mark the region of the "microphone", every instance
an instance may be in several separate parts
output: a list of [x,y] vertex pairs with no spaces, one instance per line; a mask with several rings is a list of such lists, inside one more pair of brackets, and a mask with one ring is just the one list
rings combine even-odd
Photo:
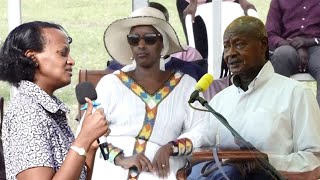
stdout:
[[[252,151],[258,152],[261,153],[258,149],[254,147],[251,143],[247,141],[231,126],[223,115],[215,111],[208,103],[205,99],[199,96],[199,92],[205,91],[213,80],[213,77],[209,74],[205,74],[198,82],[195,87],[196,89],[192,94],[190,97],[189,104],[192,99],[192,103],[196,100],[198,100],[202,106],[206,107],[208,111],[212,113],[231,133],[234,137],[234,138],[240,142],[241,142],[240,145],[236,142],[240,147],[240,149],[244,149],[243,147]],[[266,166],[267,170],[271,172],[273,177],[275,177],[273,179],[285,180],[287,179],[283,177],[283,175],[278,172],[269,162],[270,161],[263,159],[265,158],[257,157],[257,161]]]
[[[87,102],[85,101],[85,97],[86,97],[92,100],[94,109],[95,111],[96,107],[100,105],[101,104],[95,101],[97,98],[97,94],[94,86],[89,81],[85,81],[76,85],[75,92],[76,90],[76,96],[78,101],[80,105],[85,105],[80,109],[82,110],[86,110],[88,106]],[[101,136],[97,141],[99,145],[101,152],[105,161],[109,159],[109,154],[108,143],[103,139],[106,142],[104,142],[100,144],[100,142]]]
[[200,80],[196,83],[195,87],[195,91],[192,93],[188,102],[188,103],[192,103],[195,102],[196,98],[199,96],[199,92],[202,92],[208,89],[208,88],[213,81],[213,76],[211,74],[207,73],[208,74],[203,75]]

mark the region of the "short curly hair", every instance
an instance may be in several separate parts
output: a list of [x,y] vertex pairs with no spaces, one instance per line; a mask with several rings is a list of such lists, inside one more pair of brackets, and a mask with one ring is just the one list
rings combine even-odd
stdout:
[[[31,57],[26,57],[25,54],[27,50],[32,50],[36,52],[42,52],[46,43],[46,39],[43,34],[42,29],[47,28],[53,28],[61,30],[67,34],[67,33],[64,28],[60,25],[54,23],[39,21],[35,21],[26,23],[20,25],[11,31],[2,46],[0,50],[0,80],[9,82],[11,84],[16,87],[19,87],[20,82],[23,80],[27,80],[33,82],[35,74],[37,67],[36,63],[33,61]],[[68,35],[69,44],[71,39]]]

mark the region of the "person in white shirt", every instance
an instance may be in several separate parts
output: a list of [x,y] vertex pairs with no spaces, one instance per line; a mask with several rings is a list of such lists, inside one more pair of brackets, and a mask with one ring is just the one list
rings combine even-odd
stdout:
[[[233,84],[219,93],[210,101],[210,105],[227,119],[229,123],[245,140],[249,142],[259,150],[267,154],[270,164],[272,165],[285,176],[290,177],[293,173],[310,172],[318,171],[320,164],[319,158],[320,144],[320,132],[317,127],[320,127],[320,111],[315,96],[310,89],[305,88],[297,81],[275,73],[271,63],[266,58],[266,54],[268,50],[268,41],[266,31],[264,25],[259,19],[247,16],[243,16],[233,21],[225,30],[223,39],[224,43],[224,59],[233,75],[232,79]],[[219,140],[219,144],[215,143],[220,149],[239,149],[230,131],[223,126],[213,115],[210,119],[215,123],[214,127],[216,136]],[[258,171],[250,171],[240,170],[231,165],[223,166],[230,179],[269,179],[271,178],[262,168]],[[218,170],[210,174],[210,179],[215,179],[222,176]],[[199,166],[194,167],[189,179],[192,179],[199,171]],[[312,179],[317,177],[309,177],[305,179]],[[233,176],[235,173],[238,177]]]

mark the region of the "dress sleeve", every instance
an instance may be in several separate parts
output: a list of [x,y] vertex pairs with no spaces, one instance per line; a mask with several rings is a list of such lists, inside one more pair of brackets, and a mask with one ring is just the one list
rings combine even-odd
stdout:
[[[112,98],[112,93],[110,90],[110,86],[112,86],[112,82],[110,81],[113,75],[111,74],[109,74],[102,78],[97,85],[96,89],[98,98],[97,97],[97,102],[101,103],[101,105],[97,108],[103,108],[107,119],[108,121],[108,116],[109,112],[110,104],[112,104]],[[120,154],[123,153],[123,150],[115,146],[110,143],[108,143],[109,158],[108,161],[112,163],[114,163],[115,158]]]

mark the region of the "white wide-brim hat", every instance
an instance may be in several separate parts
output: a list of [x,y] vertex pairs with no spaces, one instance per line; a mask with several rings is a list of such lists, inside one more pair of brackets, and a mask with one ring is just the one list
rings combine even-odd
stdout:
[[161,55],[169,55],[183,50],[180,43],[175,31],[171,25],[165,20],[164,14],[160,11],[154,8],[148,7],[144,7],[136,10],[131,13],[129,17],[122,19],[117,20],[110,24],[107,28],[104,33],[104,41],[105,47],[110,56],[121,64],[124,65],[131,64],[133,55],[130,46],[127,41],[127,36],[129,33],[131,28],[135,26],[142,25],[152,25],[156,27],[161,29],[166,34],[168,41],[168,45],[169,45],[167,53]]

